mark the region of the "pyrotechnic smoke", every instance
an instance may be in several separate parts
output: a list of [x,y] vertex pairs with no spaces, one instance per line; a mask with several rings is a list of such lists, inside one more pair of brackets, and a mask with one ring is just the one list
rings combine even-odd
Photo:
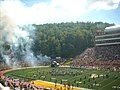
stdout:
[[[36,29],[31,25],[23,25],[25,26],[16,25],[8,15],[7,17],[5,10],[2,8],[0,8],[1,9],[0,12],[0,22],[1,20],[0,27],[0,53],[3,58],[3,59],[6,63],[8,65],[12,67],[18,67],[20,62],[25,63],[27,63],[28,66],[34,66],[38,65],[35,63],[37,63],[37,59],[34,55],[31,49],[31,46],[33,42],[34,33],[34,29]],[[41,59],[49,59],[46,56]],[[43,56],[39,56],[37,57],[41,57]]]
[[10,18],[5,14],[5,10],[1,8],[0,9],[0,40],[8,42],[12,42],[12,37],[13,39],[12,35],[13,37],[13,31],[11,30],[15,27],[15,23],[14,25],[11,19],[10,21]]

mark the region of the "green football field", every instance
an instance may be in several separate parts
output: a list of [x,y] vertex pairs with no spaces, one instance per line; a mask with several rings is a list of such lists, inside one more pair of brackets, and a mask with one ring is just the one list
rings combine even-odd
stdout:
[[84,88],[87,88],[97,90],[120,90],[120,71],[101,70],[91,69],[75,69],[67,67],[60,67],[56,68],[46,67],[43,67],[39,68],[29,68],[17,70],[11,71],[6,73],[5,75],[8,76],[27,81],[36,80],[43,80],[53,82],[64,84],[69,84],[73,86]]

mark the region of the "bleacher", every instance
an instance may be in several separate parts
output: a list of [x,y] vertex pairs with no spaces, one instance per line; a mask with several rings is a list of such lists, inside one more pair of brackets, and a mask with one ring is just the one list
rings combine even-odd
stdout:
[[114,26],[110,27],[107,27],[104,32],[99,30],[99,33],[98,30],[96,35],[95,33],[95,47],[93,48],[89,48],[85,50],[82,54],[75,57],[73,61],[73,66],[78,67],[92,67],[107,68],[119,68],[120,70],[120,26]]
[[111,26],[113,27],[109,27],[105,28],[105,29],[104,33],[100,35],[101,34],[97,35],[96,33],[95,40],[95,52],[97,59],[104,60],[120,60],[120,26]]

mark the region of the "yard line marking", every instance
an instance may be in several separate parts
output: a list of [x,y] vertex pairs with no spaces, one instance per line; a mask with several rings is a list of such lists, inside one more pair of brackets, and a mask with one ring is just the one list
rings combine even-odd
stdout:
[[100,90],[112,83],[116,81],[117,80],[119,80],[117,79],[115,80],[114,80],[111,82],[107,84],[99,89]]

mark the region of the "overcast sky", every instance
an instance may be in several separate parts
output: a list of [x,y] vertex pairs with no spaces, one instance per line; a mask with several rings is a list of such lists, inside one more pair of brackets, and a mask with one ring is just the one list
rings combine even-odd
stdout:
[[4,11],[6,15],[10,17],[16,24],[37,24],[54,23],[69,22],[73,21],[72,22],[80,21],[78,22],[85,21],[94,22],[99,21],[111,23],[120,24],[120,0],[2,0],[2,2],[0,2],[0,9]]

